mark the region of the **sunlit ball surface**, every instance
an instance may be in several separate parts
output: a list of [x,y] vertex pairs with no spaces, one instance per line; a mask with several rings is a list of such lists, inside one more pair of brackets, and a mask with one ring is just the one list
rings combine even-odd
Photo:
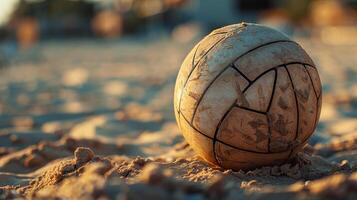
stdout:
[[228,26],[215,30],[199,42],[191,51],[184,60],[176,81],[174,102],[176,118],[180,128],[186,140],[199,156],[211,163],[235,170],[244,169],[250,169],[262,166],[282,163],[287,161],[295,155],[305,144],[314,131],[318,122],[321,106],[321,84],[317,70],[313,62],[300,45],[290,39],[285,35],[273,29],[260,25],[242,23]]

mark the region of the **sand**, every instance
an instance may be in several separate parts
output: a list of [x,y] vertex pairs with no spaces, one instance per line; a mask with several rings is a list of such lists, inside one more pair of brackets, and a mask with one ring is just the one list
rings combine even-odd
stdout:
[[319,125],[316,131],[303,151],[288,163],[278,166],[268,166],[249,171],[232,171],[208,164],[195,154],[183,138],[175,122],[172,102],[173,88],[178,69],[185,54],[192,46],[191,42],[181,43],[167,39],[151,41],[135,41],[128,39],[117,41],[88,41],[44,42],[39,44],[30,51],[19,52],[10,59],[7,66],[0,70],[0,199],[170,199],[188,199],[192,200],[217,199],[357,199],[357,79],[356,56],[357,46],[327,45],[317,39],[297,38],[314,59],[321,75],[324,90],[323,107]]

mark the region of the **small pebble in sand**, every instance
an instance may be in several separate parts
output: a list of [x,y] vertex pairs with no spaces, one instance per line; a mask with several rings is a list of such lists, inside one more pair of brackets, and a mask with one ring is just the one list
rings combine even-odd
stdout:
[[350,164],[348,160],[344,160],[340,162],[342,163],[339,164],[340,169],[343,170],[350,170],[351,168]]
[[79,147],[75,150],[74,154],[75,158],[75,161],[77,165],[81,165],[89,161],[94,157],[94,153],[91,149],[84,147]]

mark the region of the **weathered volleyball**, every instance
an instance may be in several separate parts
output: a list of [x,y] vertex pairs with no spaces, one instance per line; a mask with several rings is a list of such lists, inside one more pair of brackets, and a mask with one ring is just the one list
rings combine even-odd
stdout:
[[176,119],[185,139],[197,154],[209,162],[230,169],[250,169],[266,165],[280,164],[288,160],[302,148],[314,131],[318,122],[321,106],[321,84],[317,70],[312,60],[300,45],[290,39],[284,34],[271,28],[256,24],[242,23],[224,27],[213,31],[199,42],[191,51],[183,62],[176,81],[174,99],[174,106]]

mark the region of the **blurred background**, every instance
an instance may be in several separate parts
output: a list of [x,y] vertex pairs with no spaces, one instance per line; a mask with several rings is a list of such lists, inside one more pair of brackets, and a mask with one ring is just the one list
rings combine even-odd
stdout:
[[[316,64],[320,73],[324,89],[323,107],[318,132],[311,139],[310,144],[323,143],[333,136],[341,136],[345,134],[357,135],[357,0],[165,0],[0,0],[0,137],[8,138],[9,142],[0,146],[0,154],[7,154],[9,150],[5,145],[14,149],[13,142],[18,142],[18,138],[26,138],[23,146],[37,143],[37,140],[29,139],[26,135],[40,139],[48,133],[70,134],[75,137],[99,136],[117,138],[121,133],[134,138],[144,131],[158,131],[165,130],[163,136],[167,137],[167,131],[176,130],[172,104],[173,88],[178,70],[184,57],[198,40],[215,28],[242,21],[266,24],[284,32],[300,43],[312,57]],[[163,140],[172,145],[183,138],[174,134],[179,139]],[[154,140],[151,144],[156,145],[158,141]]]
[[[267,24],[275,27],[290,35],[297,34],[320,36],[325,42],[338,44],[343,43],[350,44],[351,42],[356,43],[356,32],[354,28],[357,18],[357,0],[225,0],[218,2],[214,0],[7,0],[0,3],[0,40],[2,44],[9,43],[19,48],[25,48],[31,46],[37,42],[54,39],[74,39],[117,38],[129,36],[149,37],[159,39],[164,36],[179,40],[188,41],[198,34],[205,34],[215,28],[225,25],[243,21]],[[344,37],[338,37],[343,33]]]

